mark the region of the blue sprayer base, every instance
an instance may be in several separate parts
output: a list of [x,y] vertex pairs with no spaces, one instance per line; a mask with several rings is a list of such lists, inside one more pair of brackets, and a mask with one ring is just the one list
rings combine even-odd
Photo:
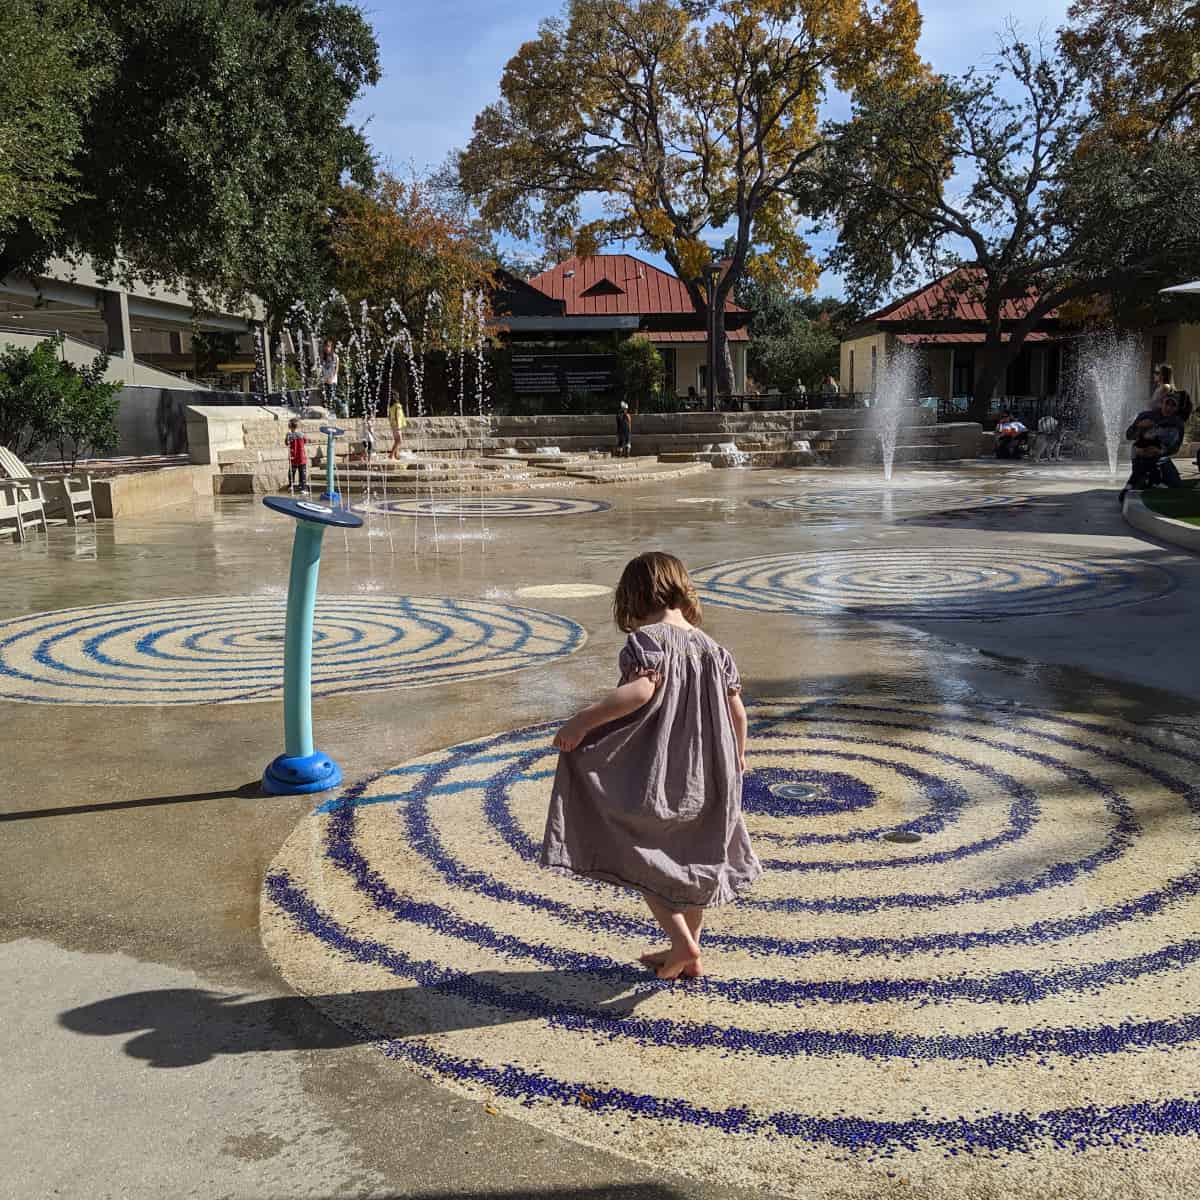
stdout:
[[340,493],[335,491],[333,492],[325,492],[321,493],[321,499],[328,502],[336,503],[340,503],[342,498]]
[[290,757],[286,755],[279,756],[268,765],[262,777],[262,786],[265,792],[275,795],[304,794],[324,791],[338,786],[342,780],[341,768],[327,755],[317,750],[312,755]]

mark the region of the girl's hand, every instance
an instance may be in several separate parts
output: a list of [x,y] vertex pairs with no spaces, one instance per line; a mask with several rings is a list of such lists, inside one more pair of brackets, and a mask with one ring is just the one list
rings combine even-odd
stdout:
[[587,725],[582,724],[576,716],[566,722],[557,732],[553,740],[553,746],[563,752],[573,751],[583,739],[588,731]]

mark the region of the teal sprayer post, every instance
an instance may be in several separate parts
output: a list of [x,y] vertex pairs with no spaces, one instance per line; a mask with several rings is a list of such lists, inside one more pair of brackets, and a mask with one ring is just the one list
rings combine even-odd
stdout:
[[319,431],[327,435],[326,458],[326,491],[320,495],[322,499],[333,504],[340,503],[341,497],[336,488],[336,476],[334,454],[334,443],[336,438],[344,435],[345,430],[335,426],[322,426]]
[[264,505],[296,520],[286,613],[284,677],[284,752],[267,766],[261,783],[268,794],[299,794],[323,791],[337,786],[342,780],[340,767],[328,755],[314,749],[311,712],[311,683],[313,624],[322,540],[327,525],[356,529],[363,524],[359,516],[339,507],[285,497],[265,496]]

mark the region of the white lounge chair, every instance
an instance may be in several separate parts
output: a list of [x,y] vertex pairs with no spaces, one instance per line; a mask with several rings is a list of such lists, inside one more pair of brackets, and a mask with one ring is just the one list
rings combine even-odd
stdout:
[[10,497],[7,490],[0,490],[0,537],[9,537],[13,540],[22,540],[23,530],[15,496]]
[[43,480],[44,495],[53,516],[64,516],[69,526],[76,526],[82,519],[94,523],[96,519],[92,495],[90,475],[78,474]]
[[10,480],[27,480],[33,478],[32,473],[18,457],[5,447],[0,446],[0,478],[6,478]]
[[15,524],[15,540],[22,543],[25,539],[27,530],[31,528],[46,533],[47,529],[42,482],[32,478],[26,481],[0,480],[0,518]]
[[96,521],[93,502],[90,476],[82,473],[57,477],[36,476],[18,457],[5,447],[0,446],[0,482],[5,480],[29,486],[40,485],[39,494],[44,504],[49,503],[53,515],[58,516],[58,509],[62,510],[61,514],[71,526],[77,525],[81,519]]

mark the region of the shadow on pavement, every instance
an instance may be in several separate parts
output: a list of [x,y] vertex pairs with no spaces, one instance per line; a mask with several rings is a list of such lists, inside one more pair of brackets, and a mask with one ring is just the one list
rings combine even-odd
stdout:
[[[163,989],[116,996],[62,1013],[58,1022],[72,1032],[99,1037],[137,1034],[122,1047],[127,1055],[160,1069],[198,1065],[220,1055],[337,1048],[413,1036],[500,1025],[530,1019],[529,1004],[567,1005],[595,1019],[628,1017],[648,992],[627,994],[653,978],[646,970],[629,967],[600,973],[565,970],[504,972],[484,971],[458,976],[445,984],[311,997],[291,996],[255,1000],[197,989]],[[499,1003],[503,995],[522,997],[526,1004],[509,1009]]]
[[63,806],[50,808],[0,813],[0,822],[31,820],[49,817],[78,815],[218,800],[226,798],[231,799],[258,798],[264,795],[259,781],[255,780],[232,789],[100,803]]
[[[632,1184],[601,1187],[559,1187],[532,1190],[528,1189],[498,1191],[494,1190],[445,1191],[413,1193],[371,1194],[371,1200],[689,1200],[686,1193],[658,1184]],[[295,1200],[290,1196],[281,1194],[263,1197],[263,1200]]]

